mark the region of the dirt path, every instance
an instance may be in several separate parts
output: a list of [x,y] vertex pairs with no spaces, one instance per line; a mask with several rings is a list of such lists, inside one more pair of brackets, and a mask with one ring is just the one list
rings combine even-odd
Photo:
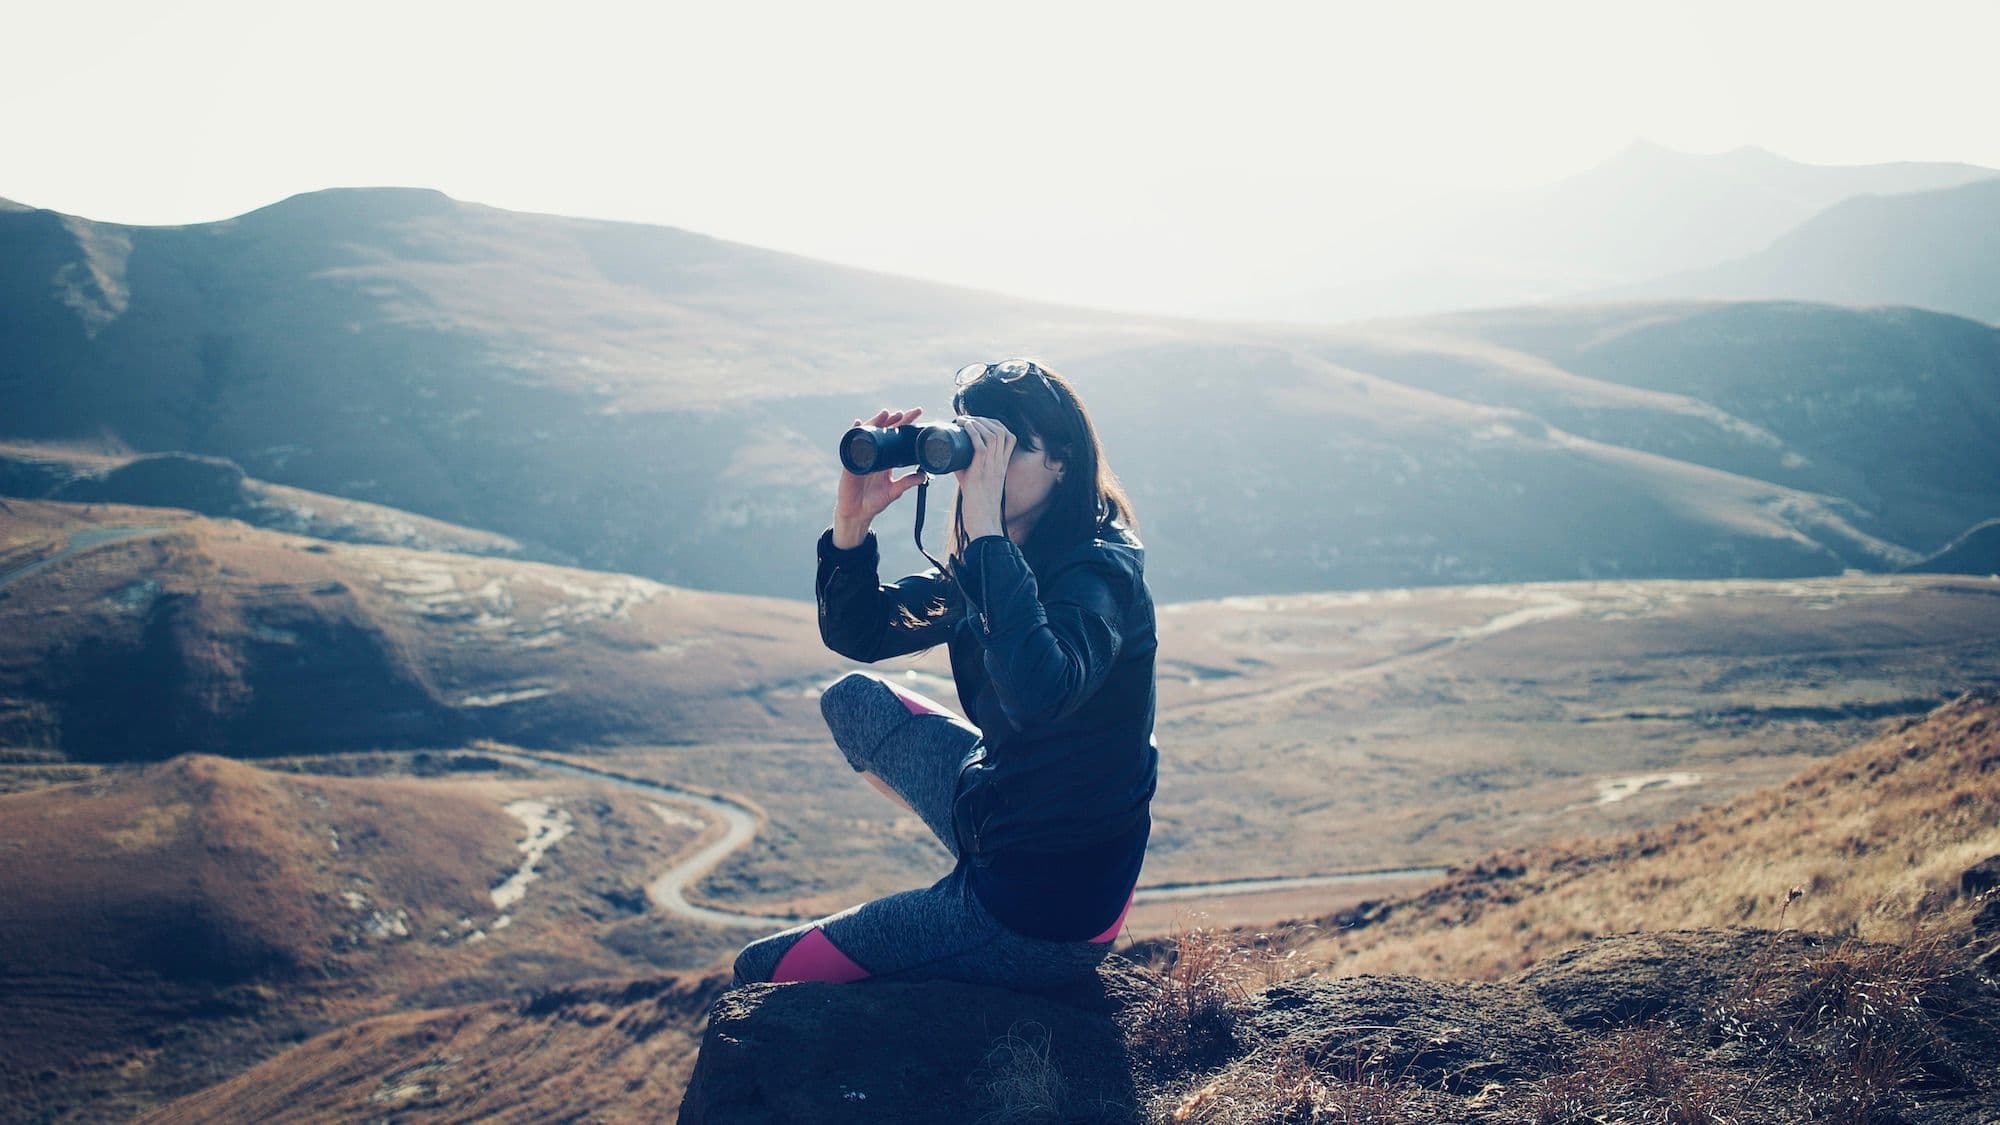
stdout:
[[[690,804],[721,819],[727,829],[724,836],[647,883],[648,898],[659,910],[715,925],[749,928],[788,927],[810,919],[799,917],[749,914],[719,910],[690,903],[685,896],[687,887],[713,870],[728,855],[752,840],[758,820],[751,811],[728,800],[661,783],[520,750],[480,749],[481,754],[518,764],[591,779]],[[1141,887],[1136,894],[1138,904],[1402,879],[1439,877],[1446,872],[1443,867],[1419,867],[1278,878],[1257,878]]]

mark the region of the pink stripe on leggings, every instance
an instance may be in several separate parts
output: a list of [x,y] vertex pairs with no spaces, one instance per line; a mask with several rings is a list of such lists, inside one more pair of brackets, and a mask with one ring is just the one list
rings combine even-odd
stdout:
[[1128,897],[1128,901],[1118,917],[1107,930],[1089,940],[1093,943],[1105,943],[1114,940],[1121,929],[1132,906],[1136,895],[1136,888]]
[[951,715],[954,714],[936,701],[887,681],[882,681],[912,714],[934,714]]
[[786,952],[772,972],[771,981],[776,982],[817,981],[846,984],[872,975],[842,953],[816,926],[805,934]]

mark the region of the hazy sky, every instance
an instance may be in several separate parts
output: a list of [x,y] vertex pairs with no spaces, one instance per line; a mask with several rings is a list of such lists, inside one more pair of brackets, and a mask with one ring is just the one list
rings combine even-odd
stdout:
[[509,208],[662,223],[818,257],[1034,295],[1130,306],[1165,297],[1164,275],[1283,255],[1304,224],[1356,246],[1399,209],[1432,196],[1529,187],[1589,168],[1640,137],[1691,153],[1755,144],[1814,164],[1948,159],[2000,167],[1992,45],[2000,39],[2000,2],[1786,2],[1150,3],[596,3],[289,2],[284,0],[13,5],[0,38],[0,196],[104,220],[156,225],[226,218],[297,192],[338,185],[414,184]]

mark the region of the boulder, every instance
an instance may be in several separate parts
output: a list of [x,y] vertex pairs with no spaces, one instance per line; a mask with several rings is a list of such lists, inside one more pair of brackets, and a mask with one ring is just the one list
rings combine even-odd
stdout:
[[726,992],[711,1006],[701,1052],[678,1115],[681,1123],[972,1121],[981,1119],[1126,1122],[1139,1120],[1139,1108],[1116,1014],[1140,991],[1152,987],[1144,970],[1115,955],[1088,982],[1065,989],[1031,993],[947,982],[790,983],[749,985]]

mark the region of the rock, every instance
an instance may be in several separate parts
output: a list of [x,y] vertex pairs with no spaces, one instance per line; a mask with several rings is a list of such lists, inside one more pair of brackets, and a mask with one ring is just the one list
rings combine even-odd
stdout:
[[973,1121],[985,1115],[1017,1121],[1137,1121],[1138,1105],[1116,1012],[1149,985],[1142,969],[1112,956],[1093,979],[1069,988],[1033,994],[947,982],[900,982],[756,984],[727,991],[710,1007],[707,1032],[678,1117],[682,1123]]
[[1588,1031],[1619,1027],[1650,1019],[1698,1020],[1704,1007],[1761,961],[1770,961],[1780,952],[1823,943],[1819,938],[1790,931],[1704,930],[1633,933],[1597,939],[1545,960],[1512,979],[1528,989],[1569,1028]]
[[2000,886],[2000,855],[1992,856],[1965,870],[1961,876],[1961,892],[1968,897],[1978,896]]
[[[1117,956],[1081,987],[1035,995],[940,982],[754,985],[718,997],[679,1117],[685,1123],[893,1121],[1122,1122],[1182,1114],[1206,1122],[1255,1109],[1263,1120],[1442,1120],[1531,1119],[1539,1083],[1584,1090],[1610,1065],[1622,1094],[1676,1104],[1681,1095],[1740,1111],[1740,1120],[1790,1120],[1807,1082],[1822,1109],[1847,1096],[1831,1088],[1850,1065],[1839,1026],[1804,1019],[1802,1012],[1825,1014],[1815,969],[1841,941],[1792,931],[1715,930],[1625,934],[1599,938],[1498,983],[1393,976],[1297,979],[1272,985],[1229,1004],[1230,1031],[1219,1054],[1164,1068],[1154,1050],[1162,1005],[1138,1005],[1164,987],[1162,979]],[[1979,1024],[1911,1016],[1905,1031],[1927,1035],[1936,1065],[1917,1059],[1925,1087],[1877,1089],[1867,1095],[1888,1119],[1933,1125],[1994,1120],[2000,1092],[1964,1076],[1990,1072],[1997,1045]],[[1742,1026],[1782,1025],[1803,1037],[1784,1049],[1713,1030],[1717,1012],[1741,1007],[1747,982],[1759,993]],[[1941,1011],[1982,1011],[1993,993],[1948,980],[1936,992]]]
[[1493,1081],[1507,1082],[1537,1076],[1542,1061],[1568,1046],[1576,1037],[1522,989],[1512,985],[1399,977],[1364,976],[1340,979],[1307,979],[1275,985],[1251,998],[1255,1006],[1244,1021],[1257,1044],[1314,1060],[1364,1059],[1380,1071],[1423,1086],[1471,1094]]

